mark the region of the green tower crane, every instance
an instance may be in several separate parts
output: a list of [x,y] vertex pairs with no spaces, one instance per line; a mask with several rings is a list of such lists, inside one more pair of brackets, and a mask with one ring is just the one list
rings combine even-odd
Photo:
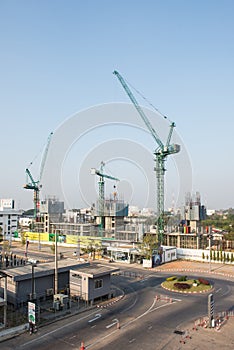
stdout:
[[105,164],[102,160],[100,167],[100,169],[98,170],[94,168],[91,169],[91,174],[94,175],[98,175],[99,177],[99,183],[98,181],[99,187],[99,194],[98,211],[98,215],[101,219],[101,229],[103,229],[104,225],[104,210],[105,192],[105,183],[104,178],[110,179],[111,180],[120,181],[119,179],[109,175],[105,174],[104,173],[104,168]]
[[41,163],[40,169],[40,173],[39,180],[35,181],[29,169],[27,167],[26,172],[26,174],[28,179],[27,184],[23,187],[26,189],[33,190],[34,192],[34,196],[33,200],[34,204],[34,219],[37,221],[39,221],[39,208],[40,204],[39,193],[41,186],[42,188],[41,181],[42,177],[45,166],[47,156],[49,148],[49,147],[53,133],[54,132],[51,132],[48,138],[46,146]]
[[38,221],[39,205],[39,181],[35,181],[29,169],[27,167],[26,172],[26,173],[29,179],[30,179],[24,187],[25,189],[29,189],[34,191],[34,196],[33,200],[34,204],[34,218],[37,222]]
[[116,75],[122,86],[135,107],[137,111],[140,115],[152,136],[156,142],[157,146],[156,150],[154,151],[156,164],[155,168],[157,183],[157,230],[159,245],[163,244],[164,220],[164,177],[166,169],[165,168],[165,162],[168,155],[174,154],[180,152],[180,145],[176,144],[170,144],[173,131],[175,124],[173,121],[170,125],[170,128],[166,143],[164,145],[139,104],[125,81],[121,75],[115,70],[112,74]]

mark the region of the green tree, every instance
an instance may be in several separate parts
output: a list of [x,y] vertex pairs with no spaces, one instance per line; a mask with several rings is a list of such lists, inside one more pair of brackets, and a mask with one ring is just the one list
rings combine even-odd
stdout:
[[142,253],[142,255],[144,255],[146,259],[150,259],[152,256],[154,250],[157,249],[158,245],[158,241],[155,235],[148,234],[144,236],[142,244],[140,246]]

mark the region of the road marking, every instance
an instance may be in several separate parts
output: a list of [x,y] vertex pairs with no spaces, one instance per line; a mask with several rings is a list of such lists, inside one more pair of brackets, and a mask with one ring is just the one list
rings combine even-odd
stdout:
[[[165,307],[171,305],[167,303],[162,305],[155,308],[153,308],[155,304],[155,302],[153,302],[153,303],[149,309],[144,313],[140,315],[136,318],[135,319],[128,322],[121,326],[121,329],[127,327],[134,322],[138,321],[141,317],[143,317],[149,313],[154,311],[163,307]],[[117,333],[115,332],[119,332],[119,329],[114,329],[114,330],[100,338],[86,346],[86,349],[92,348],[94,345],[98,344],[108,338],[115,334]]]
[[131,343],[135,341],[137,339],[134,338],[130,340],[129,339],[129,343]]
[[76,336],[75,334],[74,336],[70,337],[70,340],[77,337]]
[[28,345],[33,343],[39,340],[49,336],[57,332],[59,332],[60,329],[65,329],[63,328],[68,327],[76,323],[79,323],[85,319],[91,316],[91,315],[96,313],[96,311],[89,314],[84,316],[84,317],[79,318],[71,322],[69,322],[63,325],[63,326],[48,332],[42,335],[38,336],[34,339],[25,343],[20,345],[21,348]]
[[99,314],[96,314],[94,318],[88,321],[89,323],[93,322],[98,319],[103,315]]
[[113,326],[117,324],[119,322],[118,319],[113,319],[112,322],[114,322],[106,326],[107,330],[108,329]]
[[219,289],[215,291],[217,293],[223,289],[221,288],[219,288]]

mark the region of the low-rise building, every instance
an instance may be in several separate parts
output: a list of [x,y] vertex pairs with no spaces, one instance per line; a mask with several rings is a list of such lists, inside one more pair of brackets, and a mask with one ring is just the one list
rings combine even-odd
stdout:
[[118,272],[120,268],[113,268],[109,267],[99,264],[88,265],[71,270],[70,285],[71,294],[76,296],[92,304],[94,302],[98,300],[108,299],[112,297],[111,282],[111,275]]

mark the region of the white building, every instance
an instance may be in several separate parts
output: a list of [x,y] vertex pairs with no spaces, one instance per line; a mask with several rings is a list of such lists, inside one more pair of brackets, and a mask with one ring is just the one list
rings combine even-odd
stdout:
[[14,200],[10,199],[0,199],[0,233],[3,237],[3,239],[10,240],[11,240],[12,236],[17,229],[18,227],[18,219],[20,214],[21,216],[21,212],[14,209]]

